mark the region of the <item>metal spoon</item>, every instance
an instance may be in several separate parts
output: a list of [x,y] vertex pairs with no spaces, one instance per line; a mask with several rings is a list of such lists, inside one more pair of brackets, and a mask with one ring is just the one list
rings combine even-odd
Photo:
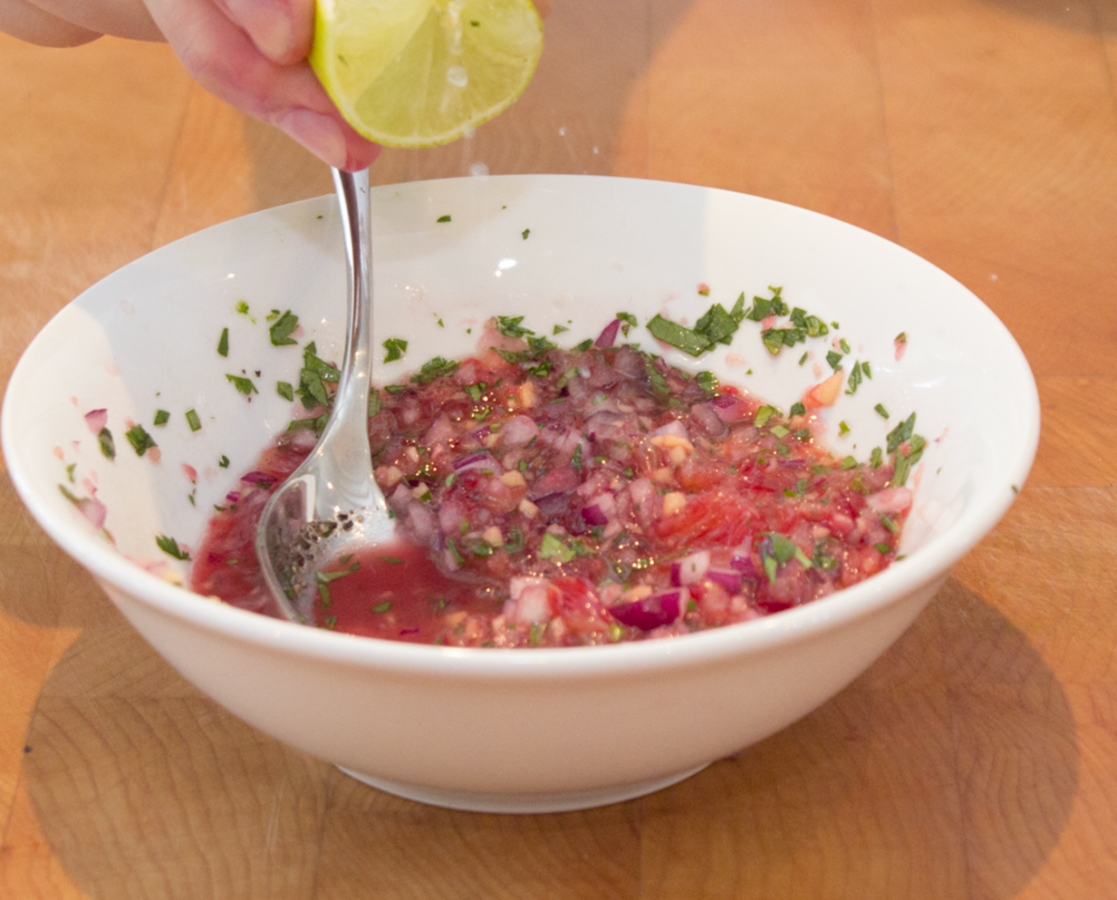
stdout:
[[371,255],[368,170],[352,174],[334,169],[333,174],[346,241],[348,269],[348,319],[344,359],[328,423],[311,454],[272,495],[263,511],[256,535],[256,549],[264,576],[283,616],[297,622],[313,622],[313,604],[318,593],[318,574],[327,562],[355,547],[389,541],[395,529],[384,496],[374,481],[367,427],[372,340],[371,327]]

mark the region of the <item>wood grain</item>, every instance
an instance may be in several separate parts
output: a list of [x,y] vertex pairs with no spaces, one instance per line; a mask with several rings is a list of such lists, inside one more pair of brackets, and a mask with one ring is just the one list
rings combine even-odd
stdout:
[[[645,898],[905,898],[934,900],[1117,897],[1117,401],[1117,0],[558,0],[547,22],[547,53],[522,101],[467,140],[431,152],[386,151],[372,173],[378,183],[482,172],[582,172],[678,180],[757,193],[847,219],[930,258],[980,295],[1014,332],[1038,377],[1045,426],[1034,471],[1018,502],[893,648],[840,696],[788,729],[664,792],[627,804],[558,816],[498,817],[433,809],[376,792],[253,731],[188,686],[128,627],[90,579],[42,534],[0,477],[0,896],[18,898]],[[0,376],[5,383],[21,351],[53,313],[88,285],[150,249],[222,220],[330,190],[327,169],[277,132],[231,110],[194,85],[165,47],[105,39],[72,51],[43,50],[0,38]]]

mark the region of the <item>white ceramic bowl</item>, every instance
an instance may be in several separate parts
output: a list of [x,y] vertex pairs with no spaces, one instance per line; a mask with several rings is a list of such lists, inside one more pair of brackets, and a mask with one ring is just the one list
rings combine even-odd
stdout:
[[[162,577],[175,562],[155,548],[155,534],[196,545],[210,512],[289,418],[292,407],[271,388],[277,379],[297,382],[301,349],[271,347],[265,317],[271,309],[295,311],[324,356],[339,358],[344,298],[342,240],[332,197],[320,198],[231,221],[161,248],[90,288],[60,313],[30,345],[12,377],[3,409],[2,438],[13,481],[32,514],[58,543],[94,575],[125,616],[186,678],[257,728],[402,796],[454,807],[500,811],[562,810],[618,801],[662,787],[793,722],[832,696],[875,660],[922,610],[956,561],[998,522],[1028,474],[1039,436],[1038,398],[1026,360],[1004,327],[969,291],[932,265],[881,238],[820,215],[766,200],[693,186],[594,177],[516,176],[436,181],[377,188],[372,198],[377,335],[410,341],[405,360],[377,370],[377,379],[394,379],[434,355],[461,356],[475,347],[480,324],[492,314],[519,315],[541,332],[565,324],[570,344],[597,333],[620,310],[692,321],[714,300],[726,306],[780,284],[788,301],[839,325],[856,358],[871,361],[873,377],[827,412],[835,452],[866,457],[902,415],[917,411],[917,431],[929,438],[899,561],[885,572],[831,598],[756,621],[678,639],[605,647],[527,651],[461,650],[369,640],[275,621],[196,596]],[[798,365],[802,347],[770,357],[753,322],[745,322],[732,344],[697,364],[786,409],[828,366]],[[117,442],[115,462],[103,457],[83,415],[103,407]],[[103,501],[112,544],[58,489]],[[133,419],[158,440],[161,459],[138,458],[122,437]],[[249,402],[225,378],[229,373],[251,376],[261,389]],[[229,327],[229,358],[215,352],[220,332]],[[192,433],[183,417],[195,408],[204,427]],[[198,471],[194,506],[187,501],[192,486],[183,466]],[[155,409],[172,411],[166,426],[151,426]],[[893,342],[900,331],[909,338],[901,360]],[[668,350],[671,362],[695,368],[692,359]],[[879,402],[893,414],[887,423],[873,408]]]

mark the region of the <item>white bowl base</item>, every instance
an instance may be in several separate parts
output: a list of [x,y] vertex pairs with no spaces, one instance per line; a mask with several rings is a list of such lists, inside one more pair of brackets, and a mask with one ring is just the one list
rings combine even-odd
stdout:
[[403,798],[439,807],[472,812],[518,814],[533,814],[575,811],[618,803],[650,794],[685,780],[708,766],[704,764],[679,773],[635,783],[587,791],[540,794],[510,795],[442,790],[388,781],[338,766],[342,772],[372,787]]

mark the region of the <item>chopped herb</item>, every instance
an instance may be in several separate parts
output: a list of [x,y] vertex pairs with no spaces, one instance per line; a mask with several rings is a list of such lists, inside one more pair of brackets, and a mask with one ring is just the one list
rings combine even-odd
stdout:
[[925,445],[925,439],[920,435],[912,435],[905,448],[901,447],[897,454],[894,473],[893,482],[897,487],[905,484],[912,468],[921,458]]
[[909,417],[893,429],[887,436],[887,451],[891,453],[895,452],[900,446],[903,443],[912,437],[915,420],[915,413],[912,413]]
[[374,389],[370,391],[368,399],[368,417],[371,418],[379,413],[382,405],[382,402],[378,391]]
[[569,330],[566,326],[557,324],[553,326],[552,334],[556,335],[560,334]]
[[192,432],[196,432],[202,428],[202,424],[198,415],[194,409],[190,409],[185,412],[185,417],[189,427]]
[[103,455],[110,459],[114,459],[116,454],[114,440],[110,430],[104,426],[97,435],[100,448]]
[[894,534],[898,533],[900,529],[898,525],[887,515],[881,515],[880,520],[882,525],[889,531]]
[[222,357],[227,357],[229,350],[229,330],[226,326],[221,333],[217,347],[217,353]]
[[777,532],[771,532],[766,535],[767,540],[762,543],[760,553],[764,570],[771,583],[775,584],[779,567],[796,558],[805,569],[811,568],[813,563],[791,539]]
[[538,555],[542,559],[555,559],[562,563],[568,563],[576,557],[576,551],[567,545],[560,539],[547,531],[543,536]]
[[843,354],[848,354],[852,351],[850,347],[846,340],[843,338],[839,341],[839,345]]
[[153,422],[154,426],[160,426],[165,425],[170,418],[170,412],[166,410],[161,409],[156,411]]
[[773,426],[770,430],[771,433],[778,438],[782,438],[790,434],[790,430],[785,425],[780,424]]
[[615,317],[622,322],[621,328],[622,334],[627,337],[631,328],[638,326],[638,320],[635,315],[627,312],[616,312]]
[[805,351],[800,358],[798,364],[801,366],[805,364],[808,360],[809,356],[809,351]]
[[802,402],[797,402],[791,406],[789,412],[789,417],[801,416],[806,415],[806,408]]
[[847,383],[848,386],[845,392],[848,396],[856,393],[858,386],[862,383],[863,377],[863,370],[861,361],[856,361],[850,373]]
[[830,332],[826,324],[816,316],[807,314],[805,310],[797,307],[790,313],[790,318],[793,324],[799,328],[805,331],[807,336],[814,338],[825,336]]
[[874,545],[876,550],[883,555],[889,554],[892,550],[891,546],[885,542],[879,542]]
[[244,315],[249,315],[249,304],[245,301],[242,300],[237,303],[235,307],[235,311],[239,314]]
[[126,432],[126,437],[138,456],[142,456],[148,449],[155,448],[157,444],[146,431],[142,426],[137,424]]
[[190,554],[180,548],[177,542],[174,538],[163,535],[155,536],[155,542],[162,551],[175,558],[181,560],[190,560]]
[[288,309],[278,317],[269,328],[270,341],[275,346],[292,345],[298,343],[289,336],[298,328],[298,317]]
[[702,390],[709,394],[716,393],[719,383],[717,376],[708,371],[700,371],[695,376],[695,382]]
[[842,369],[842,363],[843,355],[836,351],[832,350],[827,353],[827,361],[833,370],[836,371]]
[[67,478],[70,483],[75,483],[74,473],[76,468],[77,463],[72,463],[66,466],[66,470]]
[[451,214],[446,214],[437,218],[436,223],[446,223],[451,222]]
[[294,401],[294,389],[291,383],[284,381],[278,381],[276,385],[277,394],[289,401]]
[[573,347],[572,350],[576,352],[584,352],[590,349],[593,344],[593,338],[588,338]]
[[839,436],[844,436],[850,432],[850,426],[843,420],[839,422]]
[[384,360],[385,363],[393,362],[402,358],[408,347],[408,340],[400,338],[389,338],[382,343],[386,353]]
[[425,384],[438,378],[448,376],[456,372],[459,366],[458,362],[445,359],[439,356],[431,359],[424,363],[418,374],[412,376],[410,380],[412,383]]
[[779,316],[788,315],[789,309],[781,297],[782,287],[769,287],[773,297],[765,298],[754,296],[752,305],[748,311],[744,313],[744,318],[759,322],[770,316]]
[[385,601],[371,607],[374,613],[385,613],[391,610],[392,605],[392,601]]
[[222,455],[219,460],[218,467],[224,468],[228,468],[230,464],[230,460],[226,455]]
[[580,471],[583,467],[582,460],[582,444],[579,442],[576,446],[572,455],[571,464],[573,468]]
[[658,314],[647,323],[647,329],[655,338],[692,356],[696,357],[710,349],[712,342],[704,335],[669,320]]
[[759,408],[754,420],[754,425],[758,428],[762,428],[777,411],[775,407],[766,405]]
[[255,385],[249,378],[226,373],[226,379],[233,384],[237,391],[246,395],[250,395],[257,392]]
[[744,316],[743,311],[743,297],[732,312],[728,312],[719,304],[713,304],[695,325],[694,331],[706,337],[710,343],[721,343],[727,345],[731,343],[732,336],[737,330]]
[[870,464],[872,468],[879,468],[883,462],[883,455],[881,447],[874,447],[870,456]]
[[907,343],[907,339],[906,332],[901,332],[894,338],[894,343],[899,345],[903,345]]
[[530,228],[525,228],[522,233],[522,239],[524,240],[528,239],[528,238],[530,234]]
[[845,470],[857,467],[858,462],[853,456],[846,456],[841,462],[838,469]]
[[874,410],[880,415],[887,420],[890,416],[889,413],[882,403],[879,403],[874,406]]
[[505,551],[511,554],[521,552],[524,547],[524,537],[521,529],[517,526],[513,526],[510,531],[509,539],[504,544]]

